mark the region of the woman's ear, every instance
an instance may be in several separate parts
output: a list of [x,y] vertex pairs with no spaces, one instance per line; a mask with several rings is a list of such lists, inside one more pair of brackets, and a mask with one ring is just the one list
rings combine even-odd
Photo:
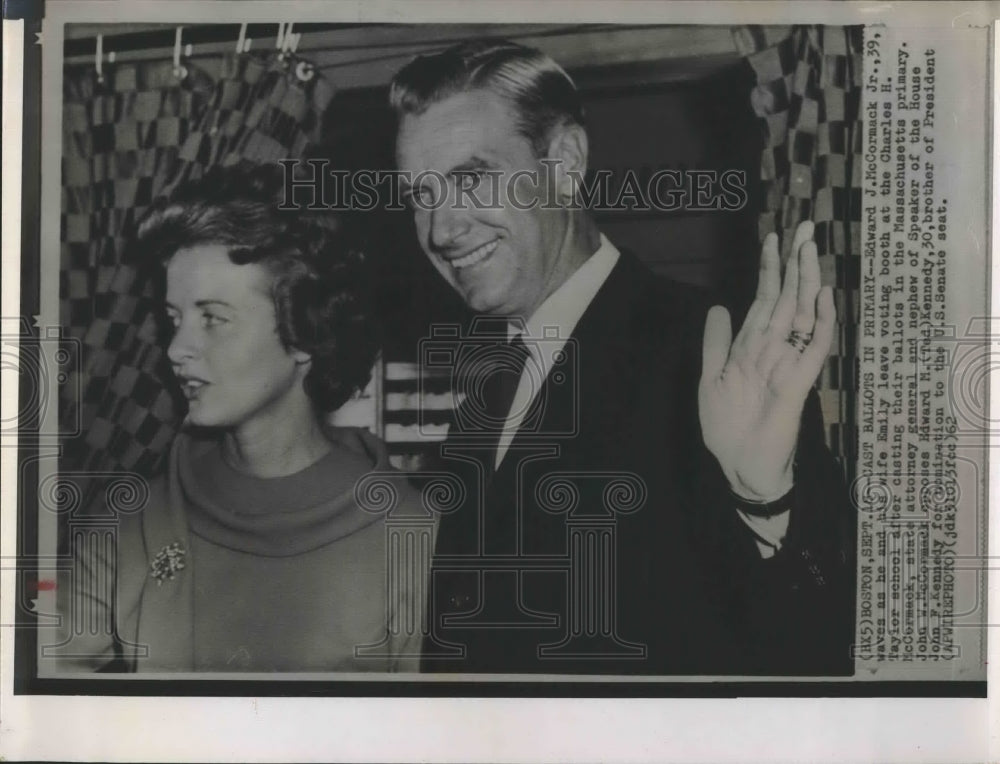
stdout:
[[311,354],[304,351],[293,349],[291,355],[297,365],[302,365],[311,363]]
[[562,124],[554,130],[548,148],[548,156],[553,168],[552,184],[559,201],[564,204],[572,202],[576,197],[577,192],[584,179],[587,169],[589,145],[585,129],[577,123]]

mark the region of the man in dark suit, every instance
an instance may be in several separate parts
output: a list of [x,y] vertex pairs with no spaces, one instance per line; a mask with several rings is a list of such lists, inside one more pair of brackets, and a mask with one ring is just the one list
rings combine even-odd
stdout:
[[585,674],[850,674],[853,627],[853,522],[842,476],[822,441],[822,427],[813,386],[832,341],[836,317],[830,287],[821,287],[811,223],[798,228],[783,283],[775,235],[764,241],[757,297],[734,340],[727,311],[693,288],[660,279],[604,237],[579,201],[579,186],[587,165],[588,143],[578,93],[566,73],[542,52],[503,41],[477,41],[418,58],[395,76],[390,97],[398,116],[397,161],[421,246],[439,272],[483,320],[455,348],[456,382],[467,394],[441,455],[466,487],[469,500],[441,520],[435,552],[432,604],[423,668],[430,671]]

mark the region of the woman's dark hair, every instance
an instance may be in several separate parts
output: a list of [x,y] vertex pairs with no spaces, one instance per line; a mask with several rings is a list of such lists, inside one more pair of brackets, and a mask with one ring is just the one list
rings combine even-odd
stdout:
[[207,244],[224,245],[233,264],[261,264],[274,276],[271,289],[279,335],[284,346],[311,354],[312,365],[304,381],[305,391],[319,413],[334,411],[368,383],[379,346],[377,326],[371,305],[369,272],[363,252],[348,240],[341,218],[331,211],[312,211],[302,208],[278,209],[284,200],[285,182],[284,169],[280,165],[217,167],[198,180],[182,183],[169,195],[156,200],[138,226],[133,248],[145,264],[164,265],[179,250]]

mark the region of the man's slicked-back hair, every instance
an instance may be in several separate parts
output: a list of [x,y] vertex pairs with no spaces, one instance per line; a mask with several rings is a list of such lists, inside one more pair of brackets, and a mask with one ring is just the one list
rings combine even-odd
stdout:
[[508,100],[516,111],[518,128],[531,144],[537,156],[545,157],[552,129],[563,124],[585,125],[583,109],[577,88],[567,73],[551,58],[539,50],[501,39],[485,38],[461,43],[436,53],[419,56],[398,72],[390,85],[390,104],[400,118],[406,115],[419,115],[432,105],[454,95],[479,89],[488,90]]

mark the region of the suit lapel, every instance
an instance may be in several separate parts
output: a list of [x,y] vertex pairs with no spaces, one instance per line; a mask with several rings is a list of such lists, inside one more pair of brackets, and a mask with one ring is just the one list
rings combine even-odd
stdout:
[[[523,427],[518,430],[494,478],[494,482],[511,481],[516,471],[516,453],[528,454],[535,448],[558,446],[561,458],[581,448],[591,449],[595,437],[599,442],[601,429],[613,424],[614,410],[627,400],[635,382],[625,370],[636,368],[637,353],[641,356],[641,348],[631,340],[632,307],[644,292],[643,268],[630,252],[622,251],[616,265],[579,320],[566,345],[566,362],[546,376],[539,394],[542,408],[535,427],[529,430]],[[566,375],[560,383],[556,381],[559,370]]]

